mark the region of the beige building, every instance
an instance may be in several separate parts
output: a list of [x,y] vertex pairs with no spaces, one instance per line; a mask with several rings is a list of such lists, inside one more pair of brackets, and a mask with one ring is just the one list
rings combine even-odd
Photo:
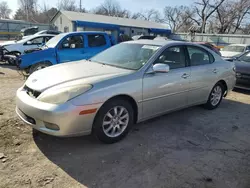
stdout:
[[167,29],[163,24],[142,20],[138,20],[125,18],[113,17],[87,13],[74,12],[70,11],[58,11],[56,15],[52,18],[51,22],[58,30],[63,32],[82,31],[104,31],[110,33],[116,37],[120,34],[126,34],[131,37],[138,35],[155,35],[159,34],[163,36],[167,36],[171,34],[171,30]]

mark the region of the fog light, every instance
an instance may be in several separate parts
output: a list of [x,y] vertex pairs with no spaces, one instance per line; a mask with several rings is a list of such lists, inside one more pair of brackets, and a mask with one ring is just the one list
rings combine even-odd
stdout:
[[44,122],[46,128],[53,130],[57,130],[56,131],[60,130],[59,126],[58,125],[46,122]]

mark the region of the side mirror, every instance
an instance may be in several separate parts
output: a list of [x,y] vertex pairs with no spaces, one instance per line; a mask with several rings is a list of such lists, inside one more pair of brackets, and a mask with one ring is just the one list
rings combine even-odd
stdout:
[[31,45],[33,43],[31,41],[27,41],[27,45]]
[[69,43],[64,43],[62,44],[63,48],[69,48]]
[[158,63],[154,65],[153,66],[147,73],[149,74],[152,73],[168,73],[170,69],[169,65],[160,63]]

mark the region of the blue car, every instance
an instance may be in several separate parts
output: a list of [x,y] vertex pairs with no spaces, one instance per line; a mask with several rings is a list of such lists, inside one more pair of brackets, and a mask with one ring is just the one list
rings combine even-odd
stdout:
[[88,59],[92,57],[98,53],[110,47],[117,42],[111,36],[104,32],[72,32],[70,33],[66,33],[60,34],[54,37],[47,42],[44,46],[39,49],[34,49],[31,53],[27,53],[21,56],[17,61],[19,68],[26,71],[26,72],[31,74],[33,72],[52,65],[84,59]]

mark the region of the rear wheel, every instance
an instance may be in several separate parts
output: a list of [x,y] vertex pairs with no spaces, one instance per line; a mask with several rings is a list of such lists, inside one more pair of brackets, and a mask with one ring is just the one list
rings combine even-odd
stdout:
[[101,141],[105,143],[110,144],[117,142],[124,138],[128,133],[131,126],[133,125],[134,119],[132,106],[126,101],[118,99],[116,99],[106,103],[99,111],[95,119],[93,127],[93,131],[97,138]]
[[51,66],[51,63],[47,62],[43,62],[45,63],[38,63],[31,66],[29,73],[31,74],[36,71],[40,70],[49,66]]
[[217,108],[220,104],[222,100],[223,96],[225,92],[225,88],[224,87],[221,83],[217,83],[213,88],[210,94],[207,102],[204,106],[206,109],[212,110]]

